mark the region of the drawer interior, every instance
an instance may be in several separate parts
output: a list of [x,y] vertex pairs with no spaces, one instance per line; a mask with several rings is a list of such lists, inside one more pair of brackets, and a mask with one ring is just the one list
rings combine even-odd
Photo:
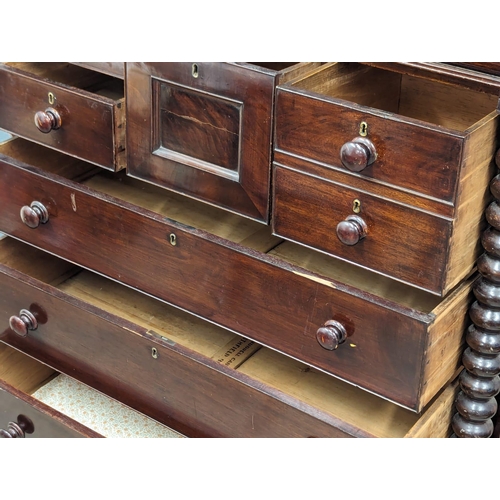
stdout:
[[253,64],[258,66],[276,71],[280,71],[285,70],[297,64],[296,62],[252,62],[249,64]]
[[268,254],[317,274],[320,279],[328,279],[343,283],[397,304],[407,307],[425,314],[430,313],[444,300],[437,296],[372,272],[365,269],[331,257],[290,242],[284,242],[268,252]]
[[281,84],[307,74],[322,65],[324,63],[316,62],[253,62],[247,63],[274,72],[276,79],[276,83]]
[[105,437],[112,438],[130,437],[139,438],[177,438],[183,436],[162,425],[157,422],[65,375],[59,373],[3,343],[0,343],[0,379],[44,404]]
[[309,75],[290,83],[295,88],[334,98],[348,101],[430,123],[462,132],[468,129],[488,115],[494,112],[498,103],[498,96],[469,90],[453,85],[416,77],[357,63],[329,63]]
[[[338,418],[377,437],[404,437],[418,421],[419,416],[412,412],[289,358],[229,332],[128,288],[87,271],[76,268],[69,269],[68,264],[50,255],[7,237],[0,241],[0,260],[23,272],[34,274],[37,279],[53,285],[67,294],[94,305],[107,312],[129,320],[150,330],[170,341],[180,344],[207,358],[211,358],[232,368],[237,378],[240,372],[250,377],[261,390],[278,390],[287,398],[291,398]],[[237,363],[229,362],[225,354],[242,351]],[[44,372],[41,376],[43,381],[53,374]],[[40,382],[34,381],[32,385],[35,391]],[[39,263],[34,269],[33,261]]]
[[56,84],[63,84],[116,100],[123,99],[124,95],[124,85],[123,80],[68,63],[58,62],[9,62],[5,65],[38,78],[44,78]]

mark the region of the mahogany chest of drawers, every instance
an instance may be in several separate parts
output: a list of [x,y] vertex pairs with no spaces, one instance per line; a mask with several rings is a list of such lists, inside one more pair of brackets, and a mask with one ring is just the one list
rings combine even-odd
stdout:
[[[443,64],[281,63],[191,63],[5,63],[0,66],[0,126],[14,137],[0,145],[0,229],[6,236],[0,242],[1,313],[5,325],[0,338],[0,423],[9,436],[99,435],[30,396],[60,372],[185,435],[195,437],[450,437],[453,429],[457,435],[491,435],[500,368],[496,294],[495,188],[490,189],[499,142],[499,77]],[[465,364],[460,386],[456,377]],[[470,404],[483,408],[474,415]]]

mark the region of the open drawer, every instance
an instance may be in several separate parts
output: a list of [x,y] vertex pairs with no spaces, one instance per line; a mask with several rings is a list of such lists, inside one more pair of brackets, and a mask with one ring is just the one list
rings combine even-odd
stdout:
[[1,437],[14,438],[74,437],[149,438],[160,438],[183,437],[177,433],[145,416],[69,377],[58,373],[34,359],[0,342],[0,399]]
[[124,84],[122,80],[67,63],[24,63],[0,63],[0,128],[19,136],[111,170],[119,170],[125,167],[125,115]]
[[[9,238],[4,238],[0,243],[0,287],[11,290],[0,302],[0,319],[6,326],[1,335],[3,342],[188,436],[239,437],[448,437],[457,383],[447,386],[420,415],[310,368],[303,364],[88,271],[72,267],[66,262]],[[50,377],[53,373],[42,366],[42,373],[35,384]]]
[[306,75],[281,85],[277,89],[273,212],[272,225],[276,235],[439,295],[444,296],[471,272],[482,249],[479,243],[484,211],[490,199],[489,182],[495,174],[494,156],[499,146],[499,117],[498,110],[500,81],[480,91],[471,87],[464,77],[460,86],[458,77],[451,83],[436,69],[425,74],[405,74],[410,71],[402,63],[396,70],[359,63],[329,63]]
[[58,154],[36,153],[37,145],[29,144],[30,148],[17,146],[18,140],[3,145],[2,151],[9,155],[0,157],[0,187],[5,195],[0,198],[0,230],[30,244],[141,291],[225,328],[414,410],[420,412],[452,376],[460,364],[464,332],[467,325],[467,309],[471,301],[471,279],[442,299],[336,260],[272,237],[269,228],[258,223],[187,198],[135,180],[120,173],[113,174],[97,169],[88,172],[89,164],[67,162]]

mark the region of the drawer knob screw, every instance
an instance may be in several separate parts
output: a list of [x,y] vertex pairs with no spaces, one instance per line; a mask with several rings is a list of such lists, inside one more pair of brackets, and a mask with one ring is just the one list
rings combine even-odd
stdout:
[[14,316],[10,317],[9,322],[9,327],[18,335],[22,337],[26,337],[29,330],[36,330],[38,326],[38,323],[34,315],[28,310],[22,309],[19,314],[19,316]]
[[337,226],[336,231],[338,237],[341,242],[347,245],[351,246],[356,244],[367,235],[367,225],[363,219],[359,216],[355,215],[348,215],[345,220],[340,222]]
[[360,172],[373,163],[377,158],[377,153],[374,145],[370,140],[365,137],[358,137],[344,144],[341,149],[340,154],[340,158],[343,165],[349,170],[355,172]]
[[339,322],[334,320],[329,320],[321,327],[317,330],[316,335],[317,340],[320,345],[324,348],[328,350],[336,350],[340,344],[346,340],[347,334],[345,327]]
[[39,111],[35,114],[34,119],[35,125],[40,132],[44,133],[48,133],[53,130],[59,129],[62,124],[62,120],[60,115],[58,111],[51,107],[50,107],[43,111]]
[[44,224],[48,222],[49,216],[47,208],[41,203],[37,201],[33,201],[30,206],[24,206],[21,208],[20,215],[22,220],[24,224],[31,228],[37,228],[40,223]]

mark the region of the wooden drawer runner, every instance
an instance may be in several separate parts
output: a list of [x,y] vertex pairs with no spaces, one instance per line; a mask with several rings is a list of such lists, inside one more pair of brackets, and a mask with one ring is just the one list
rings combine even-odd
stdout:
[[[0,63],[0,128],[19,136],[111,170],[118,170],[125,167],[125,113],[123,81],[66,63]],[[35,114],[44,132],[37,127]],[[56,114],[61,120],[53,118]]]
[[[469,302],[470,280],[444,300],[343,263],[288,243],[275,247],[281,242],[270,237],[268,229],[256,223],[194,202],[188,205],[185,198],[174,194],[167,200],[163,191],[118,174],[100,173],[80,184],[4,156],[0,160],[0,188],[6,193],[0,200],[0,231],[126,284],[192,313],[414,410],[420,411],[451,377],[459,365],[463,333],[467,322],[466,312]],[[323,348],[317,340],[318,331],[329,321],[338,321],[347,334],[346,341],[334,351]],[[29,207],[34,200],[46,205],[49,220],[33,229],[24,224],[19,215],[21,207]],[[53,159],[45,167],[62,175],[69,173]],[[79,172],[74,165],[69,172]]]
[[266,63],[171,62],[167,63],[126,63],[128,173],[135,177],[265,223],[269,222],[271,151],[274,111],[274,94],[277,83],[319,65],[315,63]]
[[[0,286],[12,292],[0,298],[0,319],[6,327],[1,334],[2,341],[54,368],[114,398],[188,436],[241,437],[448,437],[452,412],[452,404],[457,384],[448,386],[429,406],[421,416],[265,348],[260,348],[229,332],[90,272],[71,268],[66,262],[10,238],[4,238],[0,243],[1,262],[0,269]],[[29,310],[37,320],[37,326],[23,337],[9,328],[9,318],[23,308]],[[240,359],[234,364],[229,357]]]

